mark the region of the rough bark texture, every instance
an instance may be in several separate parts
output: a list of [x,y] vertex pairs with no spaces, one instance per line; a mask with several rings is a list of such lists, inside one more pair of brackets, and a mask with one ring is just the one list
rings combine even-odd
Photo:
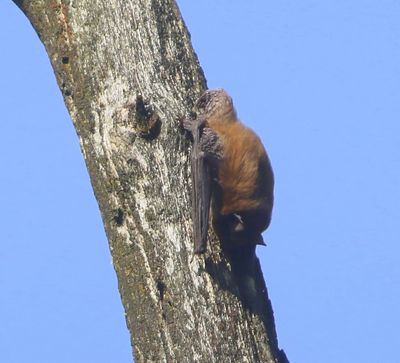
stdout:
[[178,9],[174,0],[14,0],[28,17],[46,48],[66,104],[75,126],[101,212],[109,242],[137,362],[287,362],[284,354],[278,347],[272,311],[258,262],[254,270],[243,279],[237,277],[241,272],[235,270],[234,261],[228,261],[221,253],[218,241],[212,236],[208,254],[204,257],[192,257],[193,248],[191,234],[189,144],[177,129],[176,118],[190,110],[195,100],[206,87],[205,80]]

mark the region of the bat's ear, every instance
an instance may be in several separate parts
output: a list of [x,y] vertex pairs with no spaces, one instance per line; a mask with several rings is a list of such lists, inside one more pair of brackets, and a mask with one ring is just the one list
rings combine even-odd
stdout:
[[257,237],[256,235],[256,238],[254,242],[257,245],[261,245],[266,246],[266,243],[265,243],[261,234],[260,233]]

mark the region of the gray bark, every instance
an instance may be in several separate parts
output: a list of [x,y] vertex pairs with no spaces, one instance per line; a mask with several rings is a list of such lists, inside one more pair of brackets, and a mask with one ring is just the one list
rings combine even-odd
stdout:
[[195,100],[206,87],[204,76],[190,42],[190,38],[174,0],[14,0],[29,19],[46,48],[67,107],[76,129],[102,216],[109,243],[137,362],[287,362],[284,354],[278,347],[272,310],[258,263],[243,283],[231,268],[232,264],[221,253],[217,238],[210,232],[209,251],[206,256],[192,258],[189,143],[178,130],[176,118],[190,110]]

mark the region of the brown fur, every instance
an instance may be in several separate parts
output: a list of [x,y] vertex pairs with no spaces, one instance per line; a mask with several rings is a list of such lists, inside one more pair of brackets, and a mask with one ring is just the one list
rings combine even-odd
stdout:
[[216,131],[222,140],[223,148],[223,157],[218,172],[218,179],[223,191],[223,196],[222,207],[220,211],[221,215],[226,215],[240,211],[259,208],[265,202],[264,198],[260,199],[256,189],[259,182],[259,165],[263,160],[267,160],[266,152],[259,138],[253,131],[246,127],[239,121],[235,120],[234,122],[220,121],[213,122],[209,120],[209,126]]
[[[207,90],[199,99],[196,105],[199,112],[207,121],[207,126],[216,133],[222,146],[222,158],[218,161],[217,176],[217,185],[214,190],[213,205],[213,224],[221,240],[230,246],[236,245],[261,244],[262,240],[261,232],[265,230],[270,223],[273,204],[273,198],[274,178],[269,159],[260,139],[253,131],[245,126],[238,120],[231,97],[222,89]],[[237,225],[242,223],[242,227]]]

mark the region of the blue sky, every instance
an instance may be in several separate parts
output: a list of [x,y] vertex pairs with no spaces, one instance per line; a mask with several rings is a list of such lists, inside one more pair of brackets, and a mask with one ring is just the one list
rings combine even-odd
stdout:
[[[291,362],[323,363],[370,363],[395,361],[400,340],[400,265],[399,261],[400,175],[400,2],[387,0],[319,1],[250,1],[206,0],[199,2],[180,0],[179,4],[210,87],[224,87],[233,97],[240,118],[261,136],[269,152],[276,175],[276,202],[272,224],[264,237],[269,246],[258,250],[274,310],[279,341]],[[0,3],[0,100],[2,141],[0,145],[0,225],[2,233],[0,255],[0,362],[130,362],[130,345],[107,243],[77,139],[43,47],[26,19],[9,0]]]

